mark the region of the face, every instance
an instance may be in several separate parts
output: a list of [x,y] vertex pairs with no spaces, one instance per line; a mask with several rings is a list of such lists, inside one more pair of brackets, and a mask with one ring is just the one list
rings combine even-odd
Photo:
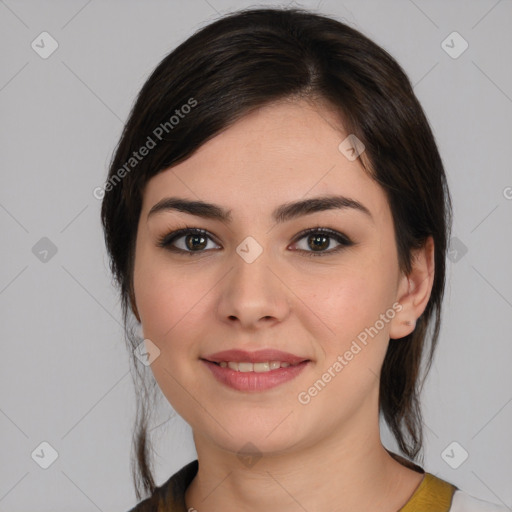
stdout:
[[[343,431],[346,435],[376,423],[379,373],[398,313],[399,286],[401,282],[391,213],[383,190],[363,171],[359,158],[351,161],[337,147],[347,137],[334,114],[323,106],[300,102],[280,102],[254,111],[205,144],[187,160],[154,176],[146,185],[137,236],[134,271],[135,304],[145,337],[161,352],[151,365],[156,381],[172,406],[194,429],[218,447],[235,453],[250,440],[261,452],[284,451],[312,445],[319,439]],[[235,389],[219,381],[202,358],[232,348],[251,352],[263,349],[277,349],[310,361],[292,379],[260,391]],[[227,220],[166,208],[149,213],[156,204],[169,197],[212,203],[231,214]],[[273,212],[283,205],[325,196],[342,196],[363,205],[298,211],[274,219]],[[182,228],[198,228],[203,232],[166,236]]]

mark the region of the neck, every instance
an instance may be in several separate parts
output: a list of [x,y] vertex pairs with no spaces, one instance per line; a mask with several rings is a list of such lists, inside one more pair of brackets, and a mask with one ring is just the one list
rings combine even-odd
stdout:
[[[376,425],[376,428],[342,430],[324,437],[313,444],[282,453],[266,453],[252,464],[248,461],[245,466],[236,454],[219,447],[198,432],[193,432],[199,463],[198,473],[185,492],[186,509],[193,507],[198,512],[206,512],[210,510],[236,510],[240,512],[262,512],[270,510],[289,512],[300,510],[329,510],[339,512],[373,512],[377,510],[384,512],[396,512],[408,501],[422,480],[423,474],[407,468],[391,457],[381,443],[378,421],[365,423]],[[352,418],[354,425],[366,425],[360,419]]]

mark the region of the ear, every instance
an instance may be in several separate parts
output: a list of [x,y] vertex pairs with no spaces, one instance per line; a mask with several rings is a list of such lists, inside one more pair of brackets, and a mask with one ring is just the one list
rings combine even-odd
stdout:
[[402,308],[391,321],[390,330],[389,334],[391,339],[400,339],[410,334],[415,328],[416,321],[421,315],[427,306],[430,296],[433,284],[435,267],[434,250],[434,243],[431,235],[426,240],[424,246],[419,249],[415,249],[412,254],[412,269],[408,276],[401,274],[399,281],[396,300],[401,304]]

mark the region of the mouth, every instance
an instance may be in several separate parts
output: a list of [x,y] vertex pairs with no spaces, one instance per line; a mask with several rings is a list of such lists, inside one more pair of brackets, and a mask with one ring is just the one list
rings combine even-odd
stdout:
[[227,367],[237,371],[247,372],[251,371],[262,372],[274,370],[290,366],[294,366],[312,360],[307,357],[303,357],[290,353],[274,349],[264,349],[251,352],[238,349],[231,349],[204,356],[200,358],[223,367]]
[[252,372],[259,373],[264,373],[278,370],[282,368],[295,367],[304,363],[310,362],[312,360],[306,359],[292,364],[286,361],[265,361],[253,363],[248,361],[221,361],[219,362],[206,359],[202,359],[203,361],[214,364],[217,366],[244,373]]
[[240,392],[262,392],[276,387],[293,380],[311,364],[311,360],[307,359],[292,364],[287,362],[277,361],[266,361],[254,363],[250,362],[224,361],[212,361],[202,358],[201,361],[208,369],[215,380],[230,389]]

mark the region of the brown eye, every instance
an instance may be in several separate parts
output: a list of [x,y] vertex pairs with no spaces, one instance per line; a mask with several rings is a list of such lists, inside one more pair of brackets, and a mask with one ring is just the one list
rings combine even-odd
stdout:
[[205,252],[208,245],[208,241],[212,239],[205,230],[197,228],[185,228],[167,234],[160,238],[158,242],[158,246],[175,252],[191,254]]
[[207,237],[202,235],[190,234],[184,236],[185,241],[185,245],[186,245],[188,249],[193,250],[198,249],[200,250],[205,248],[207,244]]
[[312,235],[308,236],[308,244],[310,248],[316,251],[316,250],[327,249],[330,244],[329,239],[330,241],[330,237],[323,234],[318,234],[316,235]]
[[[303,239],[306,239],[305,247],[299,247],[299,251],[306,253],[307,256],[322,256],[332,254],[354,244],[350,239],[341,233],[327,228],[312,228],[305,231],[301,232],[294,243],[294,245],[298,245],[298,242]],[[332,246],[332,239],[334,239],[338,245],[338,246],[330,250],[325,250]]]

